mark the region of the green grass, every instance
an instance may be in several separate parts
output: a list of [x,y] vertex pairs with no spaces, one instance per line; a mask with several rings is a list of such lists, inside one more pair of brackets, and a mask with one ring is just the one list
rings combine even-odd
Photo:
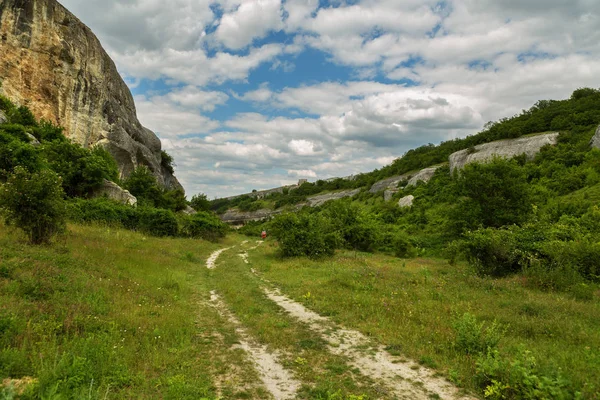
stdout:
[[201,241],[181,239],[158,239],[123,230],[98,227],[70,226],[68,234],[52,247],[33,247],[26,245],[17,232],[0,227],[0,379],[30,376],[38,380],[25,398],[49,398],[60,393],[66,398],[136,398],[195,399],[216,397],[216,376],[240,358],[214,336],[214,332],[222,329],[215,311],[201,300],[207,291],[200,273],[210,252],[221,245]]
[[342,251],[332,259],[314,261],[302,258],[282,260],[275,255],[275,246],[271,244],[258,249],[250,258],[259,272],[296,300],[346,326],[359,330],[385,345],[392,353],[401,354],[429,366],[438,368],[440,372],[468,390],[477,390],[475,355],[466,354],[455,346],[456,339],[455,322],[466,313],[472,314],[488,328],[496,320],[505,330],[499,345],[500,353],[511,360],[526,349],[536,358],[541,375],[553,376],[558,372],[569,381],[572,389],[582,392],[585,398],[600,398],[600,291],[597,287],[587,287],[588,296],[581,296],[576,293],[544,292],[528,288],[524,278],[490,279],[477,277],[464,265],[450,266],[445,260],[429,259],[402,260],[385,256]]

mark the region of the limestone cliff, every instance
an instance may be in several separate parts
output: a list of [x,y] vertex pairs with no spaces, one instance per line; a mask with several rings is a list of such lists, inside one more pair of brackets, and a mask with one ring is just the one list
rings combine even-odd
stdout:
[[136,166],[145,165],[152,171],[161,185],[170,188],[182,188],[176,178],[161,166],[161,143],[154,133],[142,126],[138,120],[132,95],[109,57],[92,31],[55,0],[0,0],[0,79],[4,94],[18,104],[27,105],[37,118],[45,118],[65,128],[65,135],[75,142],[87,147],[98,145],[105,147],[117,160],[122,177],[130,174]]
[[451,154],[449,158],[450,170],[461,169],[467,164],[475,162],[485,162],[490,160],[496,156],[506,158],[511,158],[523,154],[532,159],[541,149],[544,145],[556,145],[559,133],[549,133],[535,136],[523,137],[515,139],[511,139],[496,141],[479,145],[471,149],[462,150]]

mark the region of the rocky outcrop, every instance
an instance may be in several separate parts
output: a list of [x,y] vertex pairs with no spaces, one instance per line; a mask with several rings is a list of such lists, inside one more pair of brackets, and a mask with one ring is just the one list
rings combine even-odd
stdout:
[[348,197],[352,197],[359,193],[360,193],[361,189],[355,189],[353,190],[348,190],[337,192],[320,195],[313,196],[307,198],[307,202],[310,207],[316,207],[321,205],[328,201],[340,199]]
[[424,182],[426,183],[432,178],[439,167],[437,165],[436,167],[432,167],[423,169],[413,176],[412,176],[408,182],[407,186],[416,186],[418,182]]
[[384,191],[384,201],[387,202],[391,201],[394,195],[400,191],[400,189],[396,188],[394,189],[388,189]]
[[122,188],[115,183],[104,179],[103,185],[98,189],[94,192],[94,197],[106,197],[110,199],[114,200],[123,204],[134,206],[137,204],[137,199],[129,191]]
[[590,143],[593,148],[597,148],[600,149],[600,127],[599,125],[595,133],[595,134],[592,138]]
[[182,210],[182,212],[183,214],[188,215],[192,215],[197,214],[197,211],[190,206],[188,204],[184,210]]
[[398,206],[401,208],[412,207],[415,198],[413,195],[409,195],[402,198],[398,201]]
[[411,174],[403,174],[405,175],[394,176],[374,183],[370,189],[370,193],[377,193],[384,190],[389,189],[393,189],[397,187],[400,182],[410,179]]
[[37,118],[44,118],[64,127],[66,136],[85,147],[100,145],[106,148],[117,160],[122,178],[128,176],[138,165],[145,165],[153,172],[160,184],[168,188],[183,189],[176,178],[161,166],[161,143],[154,133],[142,126],[137,118],[133,97],[118,72],[114,64],[90,29],[55,0],[3,0],[0,4],[0,77],[4,94],[16,103],[28,106]]
[[283,212],[283,209],[274,210],[268,209],[263,209],[255,211],[249,212],[245,212],[237,210],[231,209],[219,216],[222,221],[232,225],[242,225],[248,222],[253,221],[258,221],[263,220]]
[[450,170],[462,169],[465,165],[475,162],[487,162],[496,157],[510,158],[524,154],[529,158],[533,158],[545,145],[556,145],[559,132],[541,135],[496,141],[476,146],[474,148],[462,150],[451,154],[449,158]]

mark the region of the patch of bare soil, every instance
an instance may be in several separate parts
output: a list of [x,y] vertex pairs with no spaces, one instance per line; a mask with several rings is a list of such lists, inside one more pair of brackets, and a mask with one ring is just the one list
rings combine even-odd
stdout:
[[238,346],[248,354],[255,365],[260,375],[265,386],[272,395],[274,399],[279,400],[294,399],[300,386],[300,382],[294,379],[290,372],[286,370],[278,360],[277,354],[269,352],[266,347],[258,344],[251,338],[241,323],[230,311],[215,291],[211,291],[211,302],[221,316],[230,322],[234,327],[240,342]]
[[281,294],[279,290],[264,289],[265,295],[295,318],[306,324],[314,331],[320,334],[327,343],[329,351],[334,354],[347,357],[352,365],[360,370],[362,374],[380,382],[396,397],[404,399],[428,399],[434,397],[445,399],[471,399],[471,397],[461,395],[460,390],[446,380],[436,376],[434,371],[423,367],[414,362],[408,362],[391,355],[380,345],[373,345],[369,339],[360,332],[342,328],[336,325],[328,319],[308,309],[301,304],[296,302]]
[[214,269],[216,266],[216,261],[220,255],[222,253],[227,250],[231,249],[231,247],[227,248],[224,248],[216,251],[212,253],[209,257],[206,262],[206,265],[208,269]]

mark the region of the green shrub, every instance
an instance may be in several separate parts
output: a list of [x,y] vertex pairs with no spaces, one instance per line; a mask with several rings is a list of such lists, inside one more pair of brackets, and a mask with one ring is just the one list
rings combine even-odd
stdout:
[[416,251],[413,245],[408,236],[404,233],[399,233],[395,235],[393,243],[394,255],[400,258],[410,258],[416,256]]
[[150,208],[144,208],[140,207],[139,229],[151,235],[160,237],[165,236],[177,236],[178,232],[178,225],[177,220],[173,212],[169,210]]
[[552,399],[563,400],[581,398],[567,388],[571,385],[566,379],[562,378],[559,372],[552,376],[545,375],[539,371],[536,360],[529,351],[521,350],[515,359],[509,360],[502,358],[497,350],[491,348],[486,354],[481,354],[476,363],[476,378],[480,386],[484,391],[485,398],[494,399],[528,399],[532,400],[543,399]]
[[520,271],[521,269],[522,254],[517,248],[517,243],[513,231],[506,229],[498,229],[487,228],[472,232],[468,232],[463,243],[463,247],[466,257],[469,262],[475,269],[476,273],[480,275],[503,276]]
[[190,206],[195,210],[199,212],[200,211],[209,211],[211,208],[211,204],[206,195],[202,193],[200,193],[193,196],[190,201]]
[[273,234],[278,240],[281,253],[284,257],[305,256],[315,258],[332,255],[339,246],[341,242],[341,237],[335,230],[331,220],[322,215],[302,211],[296,214],[291,213],[279,215],[273,220],[272,225]]
[[7,223],[14,225],[23,230],[27,235],[31,244],[39,244],[48,243],[53,235],[63,231],[65,227],[65,220],[66,208],[61,185],[61,179],[55,172],[44,170],[33,174],[21,167],[16,167],[14,173],[9,176],[6,183],[0,186],[0,209],[4,215]]
[[490,325],[484,328],[484,322],[478,322],[475,316],[469,313],[465,313],[454,321],[453,327],[455,331],[455,338],[454,345],[457,350],[466,354],[476,354],[485,352],[489,349],[495,349],[504,333],[504,331],[499,324],[495,321]]
[[224,237],[226,235],[228,227],[215,215],[209,212],[199,212],[193,215],[185,217],[183,225],[183,234],[188,237],[199,238],[214,241]]

